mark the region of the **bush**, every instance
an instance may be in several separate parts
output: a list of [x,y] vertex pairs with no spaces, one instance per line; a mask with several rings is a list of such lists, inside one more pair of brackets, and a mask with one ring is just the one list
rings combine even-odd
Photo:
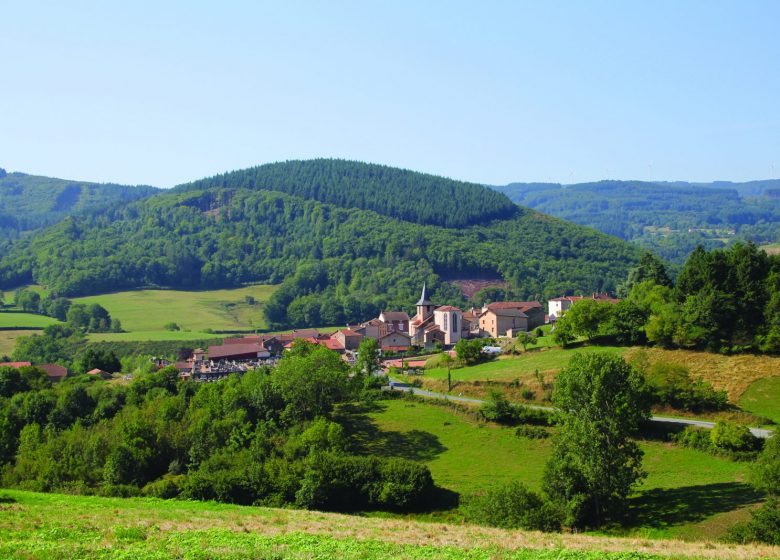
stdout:
[[737,525],[731,528],[726,535],[726,540],[733,542],[744,544],[758,542],[773,545],[780,545],[780,501],[774,498],[767,501],[762,507],[751,514],[752,516],[751,520]]
[[433,480],[427,466],[403,459],[383,459],[373,456],[348,456],[329,453],[321,453],[312,456],[296,496],[296,505],[302,508],[335,511],[355,511],[373,509],[386,509],[406,511],[417,509],[425,505],[434,488]]
[[697,412],[708,410],[722,410],[728,407],[728,399],[725,391],[716,391],[712,385],[700,379],[691,379],[689,369],[683,365],[661,362],[655,362],[647,373],[647,381],[652,393],[654,402],[660,405],[666,405],[678,409]]
[[173,322],[169,322],[164,325],[163,328],[168,331],[179,331],[182,329],[181,328],[177,323]]
[[526,400],[532,400],[536,397],[534,391],[528,389],[524,389],[521,393],[522,398]]
[[761,441],[751,433],[748,427],[731,422],[719,421],[711,431],[710,436],[713,445],[717,448],[729,451],[755,451],[760,450]]
[[479,408],[479,413],[484,419],[495,423],[513,425],[516,421],[516,407],[510,403],[500,391],[492,390],[489,394],[486,402]]
[[464,507],[467,518],[472,521],[481,524],[510,529],[538,530],[551,532],[560,530],[563,517],[562,513],[558,508],[518,482],[513,482],[506,485],[492,489],[481,496],[473,497]]
[[515,430],[515,434],[517,437],[531,439],[544,439],[548,438],[550,434],[545,428],[538,426],[528,426],[524,425],[519,427]]
[[173,477],[166,477],[149,483],[144,486],[142,490],[142,494],[147,497],[151,497],[163,499],[171,499],[176,497],[181,493],[181,489],[179,485],[183,478],[182,476],[177,476]]

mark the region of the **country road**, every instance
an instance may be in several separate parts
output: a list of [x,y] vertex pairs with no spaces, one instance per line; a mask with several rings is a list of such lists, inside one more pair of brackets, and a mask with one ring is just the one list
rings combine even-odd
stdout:
[[[409,392],[416,395],[428,398],[435,398],[470,404],[482,405],[485,401],[475,398],[443,394],[413,387],[407,384],[395,381],[391,381],[390,390],[395,390]],[[715,426],[714,422],[690,419],[675,418],[660,416],[652,416],[650,420],[654,422],[702,427],[706,429],[711,429]],[[750,430],[754,436],[765,439],[773,436],[773,430],[751,427]],[[535,405],[530,405],[522,404],[528,408],[550,411],[555,410],[551,407]]]

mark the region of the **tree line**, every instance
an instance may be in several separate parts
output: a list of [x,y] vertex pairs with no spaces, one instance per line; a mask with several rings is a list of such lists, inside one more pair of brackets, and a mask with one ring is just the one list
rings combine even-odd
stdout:
[[122,327],[119,319],[111,317],[109,312],[99,304],[75,304],[67,298],[51,295],[41,296],[37,291],[29,289],[20,289],[15,291],[15,305],[25,312],[40,314],[55,318],[83,332],[122,332]]
[[647,253],[632,272],[625,290],[628,297],[616,305],[589,300],[578,301],[556,322],[554,334],[558,342],[565,345],[580,337],[591,339],[609,338],[623,344],[654,344],[667,348],[691,348],[727,353],[750,351],[780,353],[780,256],[769,255],[753,243],[737,243],[729,248],[707,252],[701,246],[693,252],[683,266],[675,282],[671,280],[663,264],[655,257]]

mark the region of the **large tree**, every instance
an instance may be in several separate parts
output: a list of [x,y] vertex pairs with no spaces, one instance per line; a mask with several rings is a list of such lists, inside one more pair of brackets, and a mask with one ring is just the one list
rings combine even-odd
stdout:
[[645,474],[641,467],[642,451],[631,437],[638,429],[641,422],[649,417],[649,403],[643,377],[620,357],[602,353],[590,354],[574,354],[567,367],[557,376],[552,399],[560,414],[560,431],[544,474],[544,487],[549,496],[563,507],[567,515],[567,524],[574,526],[598,526],[620,514],[633,487]]

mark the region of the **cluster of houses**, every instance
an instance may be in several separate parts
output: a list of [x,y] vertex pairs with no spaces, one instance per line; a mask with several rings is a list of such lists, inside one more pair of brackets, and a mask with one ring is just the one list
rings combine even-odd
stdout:
[[539,301],[513,301],[489,303],[480,308],[461,309],[453,306],[437,306],[431,301],[425,283],[416,306],[416,313],[411,319],[405,311],[384,311],[376,318],[326,334],[314,329],[302,329],[279,335],[257,335],[225,339],[221,345],[210,346],[207,352],[197,349],[190,359],[176,364],[184,375],[206,375],[225,367],[236,368],[248,363],[255,365],[270,363],[297,340],[306,340],[342,354],[348,360],[352,359],[363,338],[375,338],[384,353],[403,353],[414,347],[429,348],[436,346],[450,346],[465,338],[486,338],[515,337],[517,333],[531,331],[559,317],[577,301],[589,297],[596,300],[614,302],[619,301],[606,294],[593,294],[589,296],[568,296],[550,299],[547,314]]
[[[209,346],[207,350],[199,348],[194,350],[188,359],[172,364],[164,360],[157,361],[158,368],[174,364],[182,377],[206,381],[265,365],[273,365],[281,354],[299,339],[321,345],[342,355],[346,361],[352,362],[363,338],[374,338],[384,353],[404,353],[414,347],[425,348],[452,346],[462,339],[514,337],[519,333],[531,331],[547,323],[553,323],[576,302],[587,297],[599,301],[614,303],[620,301],[605,294],[595,293],[590,296],[564,296],[548,300],[547,314],[539,301],[519,301],[497,302],[465,310],[449,305],[437,306],[430,300],[426,284],[416,305],[416,313],[411,319],[405,311],[384,311],[376,318],[329,333],[323,333],[313,328],[295,330],[289,333],[270,335],[254,335],[224,339],[222,344]],[[55,364],[39,365],[54,382],[67,376],[67,369]],[[96,369],[88,373],[104,377],[110,374]],[[5,365],[16,367],[31,364],[19,362]]]

